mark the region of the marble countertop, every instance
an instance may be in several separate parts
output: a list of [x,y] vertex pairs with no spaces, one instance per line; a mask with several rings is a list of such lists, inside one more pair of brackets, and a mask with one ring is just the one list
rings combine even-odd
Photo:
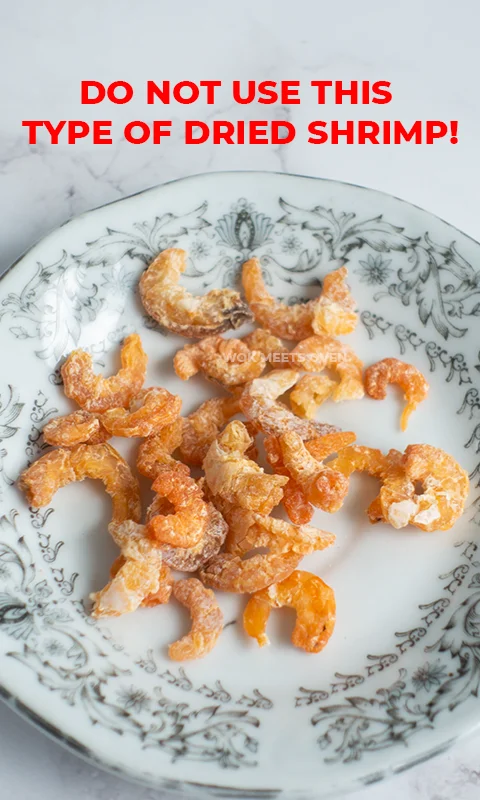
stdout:
[[[426,208],[480,240],[478,201],[480,109],[477,89],[480,6],[465,0],[453,4],[447,0],[404,0],[403,4],[348,0],[335,4],[314,0],[244,0],[240,5],[218,0],[172,4],[155,0],[85,0],[77,5],[60,0],[20,0],[2,8],[0,159],[1,248],[0,272],[37,239],[76,214],[163,181],[198,172],[227,169],[267,169],[335,178],[387,191]],[[0,703],[0,775],[4,796],[39,800],[153,800],[161,796],[153,790],[134,787],[87,764],[58,747]],[[312,94],[299,106],[236,109],[225,91],[215,106],[173,107],[170,112],[143,104],[146,80],[197,80],[299,80],[306,85],[313,79],[390,80],[394,100],[387,106],[316,107]],[[388,783],[369,787],[356,794],[358,800],[414,800],[472,800],[480,795],[479,737],[474,737],[434,760],[414,768]],[[417,119],[459,120],[458,144],[377,146],[371,145],[308,145],[304,133],[310,119],[398,119],[411,124]],[[290,119],[301,133],[290,146],[184,145],[181,133],[183,118],[213,119]],[[29,145],[21,119],[88,119],[111,118],[117,132],[113,145],[50,145],[42,135],[37,145]],[[80,107],[80,80],[127,80],[134,85],[137,97],[127,106]],[[127,144],[117,133],[129,119],[174,118],[173,136],[159,146]]]

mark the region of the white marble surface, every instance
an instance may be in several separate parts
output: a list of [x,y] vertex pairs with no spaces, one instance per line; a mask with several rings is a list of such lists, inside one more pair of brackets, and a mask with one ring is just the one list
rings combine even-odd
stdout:
[[[478,193],[480,108],[477,89],[480,6],[470,0],[406,0],[402,3],[348,0],[336,4],[322,0],[244,0],[237,4],[224,0],[184,0],[175,4],[162,0],[86,0],[76,4],[63,0],[18,0],[0,7],[0,63],[2,112],[0,122],[0,271],[38,238],[73,215],[160,182],[192,173],[225,169],[266,169],[331,177],[375,187],[424,206],[479,239]],[[411,123],[416,119],[459,119],[459,144],[441,142],[433,146],[307,145],[303,134],[288,147],[183,145],[180,121],[188,116],[207,120],[245,117],[255,119],[290,118],[302,133],[309,120],[334,118],[399,119]],[[82,762],[47,739],[0,704],[0,795],[32,800],[154,800],[157,792],[132,786]],[[226,92],[220,93],[216,107],[173,107],[170,113],[142,104],[145,80],[221,79],[226,85],[233,79],[299,79],[307,84],[313,79],[391,80],[394,101],[387,106],[351,106],[319,108],[305,98],[300,106],[235,109]],[[390,781],[366,788],[356,795],[361,800],[450,800],[472,800],[480,795],[479,737]],[[96,117],[114,120],[115,142],[112,146],[50,146],[42,136],[37,146],[28,146],[21,119],[90,119]],[[81,79],[129,80],[138,93],[129,106],[80,107],[79,83]],[[135,146],[122,141],[118,132],[128,119],[175,118],[175,135],[160,146]]]

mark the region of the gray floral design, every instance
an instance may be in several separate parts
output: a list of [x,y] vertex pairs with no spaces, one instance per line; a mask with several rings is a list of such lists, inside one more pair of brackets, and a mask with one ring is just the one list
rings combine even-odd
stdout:
[[0,567],[2,571],[2,589],[0,593],[0,628],[19,645],[7,654],[32,671],[43,686],[59,696],[69,705],[83,708],[92,723],[109,729],[119,734],[129,734],[139,738],[144,748],[154,747],[162,750],[174,760],[182,758],[216,763],[223,768],[255,767],[258,741],[249,731],[260,726],[260,720],[250,714],[250,710],[222,709],[222,702],[231,698],[219,684],[214,692],[199,691],[213,703],[207,706],[193,707],[185,703],[175,703],[165,695],[161,686],[155,686],[151,692],[124,682],[130,671],[116,664],[103,648],[99,648],[93,635],[86,639],[77,622],[85,621],[85,611],[49,585],[46,579],[38,579],[32,555],[25,541],[16,531],[17,511],[0,518]]
[[[480,274],[457,250],[454,242],[447,245],[434,243],[426,232],[422,237],[410,237],[403,229],[380,216],[360,221],[353,212],[336,211],[320,206],[310,209],[300,208],[280,198],[279,205],[284,213],[276,222],[244,197],[216,220],[207,221],[208,202],[184,214],[163,213],[151,222],[136,223],[130,232],[111,229],[90,244],[84,252],[76,255],[64,252],[58,261],[50,265],[38,264],[36,271],[19,294],[11,293],[1,301],[0,318],[14,321],[9,330],[18,339],[36,339],[42,344],[35,354],[56,364],[59,359],[79,344],[82,328],[96,319],[100,328],[109,325],[113,305],[120,320],[126,303],[144,265],[163,249],[179,244],[190,235],[210,231],[208,239],[195,236],[187,245],[190,253],[185,278],[200,278],[203,287],[236,284],[243,261],[255,254],[260,257],[267,283],[271,283],[270,271],[275,270],[285,282],[307,287],[318,287],[322,274],[352,259],[356,250],[365,254],[355,271],[362,282],[383,287],[374,299],[389,295],[398,299],[405,305],[416,302],[420,319],[425,326],[431,322],[443,337],[462,337],[467,329],[460,324],[466,316],[480,314],[480,303],[474,301],[480,292]],[[118,338],[109,326],[103,343],[95,342],[96,351],[109,349]],[[280,249],[289,263],[283,263],[268,249],[275,235],[281,235]],[[209,259],[213,245],[220,249],[220,256],[200,268],[200,263]],[[92,267],[104,267],[99,285],[92,279]],[[392,260],[383,254],[396,253],[396,277],[392,277]],[[296,233],[301,230],[310,243],[302,250],[302,240]]]
[[119,701],[126,710],[133,710],[137,712],[140,712],[149,708],[150,702],[147,693],[140,689],[131,686],[127,688],[121,688],[117,695]]
[[434,688],[439,687],[445,680],[447,676],[447,668],[438,661],[431,663],[427,662],[418,668],[412,675],[412,683],[415,689],[429,691]]
[[301,248],[301,241],[298,237],[293,234],[286,236],[281,242],[280,246],[283,253],[289,254],[293,254],[298,252]]
[[[420,664],[411,674],[404,668],[400,668],[395,682],[377,690],[374,697],[353,695],[345,696],[343,702],[332,705],[324,705],[330,694],[319,690],[300,690],[304,693],[297,699],[297,706],[321,703],[310,721],[321,730],[317,743],[324,752],[326,762],[359,760],[368,752],[385,749],[399,742],[405,742],[421,730],[433,727],[436,717],[447,710],[451,711],[471,696],[477,696],[480,682],[480,573],[475,571],[480,565],[474,558],[478,546],[471,542],[462,542],[463,550],[461,554],[464,560],[451,574],[461,571],[462,580],[457,579],[453,592],[457,591],[468,575],[467,589],[472,590],[449,617],[443,629],[445,633],[433,644],[425,647],[427,653],[449,654],[451,660],[447,664],[439,660]],[[429,699],[421,702],[418,693],[421,689],[428,693],[434,690]],[[441,581],[447,576],[439,575]]]
[[372,286],[380,284],[386,285],[390,277],[392,270],[390,269],[391,259],[384,259],[381,254],[374,257],[370,252],[365,260],[359,260],[360,268],[353,271],[359,275],[360,281]]
[[211,251],[211,247],[208,242],[202,239],[195,239],[192,243],[190,247],[190,252],[191,256],[195,259],[202,260],[208,257]]

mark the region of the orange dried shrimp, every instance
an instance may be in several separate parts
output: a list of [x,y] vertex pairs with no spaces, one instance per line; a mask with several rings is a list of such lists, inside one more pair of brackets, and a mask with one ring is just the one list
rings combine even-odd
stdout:
[[317,653],[324,648],[333,632],[336,619],[336,606],[334,591],[317,576],[305,571],[296,570],[287,578],[280,583],[276,583],[253,595],[245,608],[243,620],[245,630],[249,636],[255,638],[260,646],[268,645],[269,641],[265,631],[271,609],[286,606],[294,608],[297,612],[296,623],[292,635],[292,644],[310,653]]
[[153,433],[170,424],[178,417],[181,409],[181,398],[162,388],[151,388],[141,391],[130,403],[129,410],[122,408],[113,408],[105,412],[101,418],[104,426],[113,436],[130,437],[146,437]]
[[258,427],[266,434],[278,436],[287,430],[295,431],[304,439],[314,438],[339,429],[335,426],[323,423],[299,419],[293,412],[280,402],[277,399],[297,382],[299,375],[295,370],[274,370],[265,377],[256,379],[246,386],[240,398],[240,407],[247,418],[255,422]]
[[325,333],[337,335],[352,333],[358,323],[358,317],[355,312],[356,303],[351,294],[346,281],[348,270],[344,266],[324,276],[322,291],[315,308],[312,328],[315,333]]
[[43,435],[44,439],[47,443],[55,446],[70,447],[83,443],[98,444],[105,442],[110,438],[110,434],[103,426],[98,416],[87,411],[80,410],[66,416],[54,418],[47,423],[43,429]]
[[162,554],[145,535],[145,527],[130,520],[119,523],[111,523],[108,530],[120,548],[124,562],[120,566],[118,561],[114,577],[110,581],[101,591],[91,595],[94,605],[91,615],[95,617],[117,616],[135,611],[147,598],[158,593],[160,585]]
[[289,306],[274,299],[267,290],[263,279],[261,266],[258,259],[254,258],[244,263],[242,271],[242,281],[247,301],[255,318],[260,325],[274,335],[284,339],[298,341],[306,338],[317,332],[348,333],[354,329],[357,319],[353,311],[355,304],[345,283],[347,272],[345,266],[326,276],[320,297],[303,304],[301,303]]
[[234,421],[229,423],[225,429],[210,446],[203,463],[206,482],[211,493],[217,495],[231,503],[237,503],[241,507],[267,514],[281,501],[283,494],[282,488],[289,480],[283,476],[266,474],[258,464],[244,456],[246,451],[251,445],[252,440],[244,424],[239,421]]
[[[211,502],[207,502],[207,518],[203,535],[193,547],[186,548],[164,544],[158,544],[162,551],[165,564],[175,569],[185,572],[195,572],[219,552],[225,541],[228,529],[227,524],[219,510]],[[157,496],[147,510],[146,519],[147,525],[155,515],[163,514],[169,514],[170,504],[164,497]]]
[[223,398],[213,398],[206,401],[195,411],[182,420],[183,426],[180,448],[180,455],[185,462],[192,466],[201,466],[209,447],[216,437],[221,429],[240,409],[239,400],[233,396]]
[[285,553],[256,554],[244,560],[240,557],[227,553],[220,554],[211,559],[200,571],[200,578],[208,586],[221,591],[250,594],[259,591],[273,583],[281,581],[295,570],[303,556],[290,551]]
[[73,351],[67,358],[61,368],[61,372],[66,396],[76,401],[82,409],[95,413],[100,413],[112,408],[127,407],[134,396],[138,394],[142,387],[145,379],[147,363],[147,357],[143,349],[139,334],[132,334],[125,339],[121,352],[121,369],[114,375],[108,378],[96,374],[93,370],[92,356],[84,351],[80,350]]
[[289,349],[285,347],[280,339],[262,328],[257,328],[249,334],[243,337],[242,341],[248,346],[250,350],[256,350],[262,352],[267,359],[271,366],[281,366],[281,363],[288,364],[288,357]]
[[151,517],[147,526],[147,535],[157,542],[183,548],[192,548],[200,542],[205,532],[209,510],[201,489],[196,482],[184,469],[184,464],[160,466],[152,487],[159,496],[166,499],[173,506],[173,513],[157,514]]
[[406,404],[401,416],[401,427],[402,431],[406,430],[410,415],[421,402],[427,397],[429,386],[427,381],[421,372],[414,366],[394,358],[387,358],[372,365],[366,369],[364,377],[367,394],[371,397],[378,400],[387,398],[387,384],[394,383],[399,385],[404,393]]
[[307,447],[308,443],[304,443],[299,435],[291,431],[280,436],[280,444],[284,465],[293,478],[300,486],[309,502],[328,513],[335,513],[342,505],[348,490],[348,481],[343,474],[325,465],[318,459],[310,453]]
[[252,318],[248,307],[237,292],[229,289],[214,289],[203,296],[193,296],[179,285],[180,276],[186,269],[186,252],[179,249],[168,249],[158,255],[141,277],[139,287],[141,300],[147,313],[164,327],[173,332],[191,338],[199,338],[236,328]]
[[323,375],[304,375],[298,382],[293,389],[290,395],[290,402],[293,412],[299,416],[310,420],[315,418],[316,413],[318,409],[331,395],[338,383]]
[[[329,462],[329,466],[332,470],[340,472],[348,479],[354,471],[364,472],[373,477],[377,478],[382,482],[387,482],[391,489],[399,481],[404,483],[403,471],[401,467],[402,454],[395,450],[390,450],[386,456],[379,449],[358,445],[345,446],[339,453],[336,458]],[[367,510],[367,514],[372,524],[383,520],[383,513],[379,494],[370,504]]]
[[[411,524],[425,531],[449,530],[463,512],[469,489],[468,475],[452,456],[437,448],[424,444],[408,446],[397,468],[384,478],[379,497],[383,518],[397,529]],[[416,492],[416,485],[419,481],[422,485],[421,493]]]
[[267,547],[273,553],[280,553],[293,552],[303,555],[327,548],[335,542],[335,535],[308,525],[295,525],[283,520],[263,515],[233,506],[222,506],[222,513],[228,525],[228,535],[226,543],[225,552],[240,556],[256,548]]
[[176,600],[189,609],[192,620],[192,624],[190,632],[180,640],[170,645],[169,650],[169,657],[176,661],[181,661],[204,657],[213,649],[223,629],[223,615],[213,592],[206,588],[197,578],[190,578],[175,582],[173,589],[173,593]]
[[388,468],[389,460],[381,451],[377,449],[359,445],[351,445],[343,448],[339,453],[335,459],[329,462],[330,468],[339,471],[347,477],[356,471],[366,472],[370,475],[376,477],[381,477]]
[[[153,607],[159,605],[168,603],[170,599],[174,582],[174,578],[168,565],[162,561],[159,577],[159,589],[155,592],[145,597],[141,604],[142,607]],[[113,580],[126,561],[125,556],[121,555],[113,562],[110,571],[110,576]]]
[[141,513],[139,486],[127,463],[114,448],[107,444],[90,445],[83,444],[71,449],[60,448],[46,454],[23,472],[19,480],[19,486],[26,494],[29,504],[34,507],[41,507],[49,504],[58,489],[70,483],[88,478],[99,479],[104,483],[106,491],[112,497],[113,509],[112,519],[117,522],[128,520],[140,521]]
[[[179,417],[170,425],[164,427],[157,433],[152,434],[141,443],[138,450],[137,459],[137,468],[140,473],[154,481],[161,466],[179,464],[171,455],[180,446],[182,441],[183,419]],[[185,465],[185,471],[188,475],[188,469]]]
[[[162,388],[143,389],[147,360],[138,334],[127,337],[121,351],[122,368],[108,379],[94,373],[91,356],[80,350],[72,352],[61,369],[67,396],[76,400],[82,410],[50,421],[44,428],[44,441],[60,447],[44,455],[21,474],[18,482],[32,507],[47,506],[59,488],[88,477],[102,480],[114,506],[109,530],[121,553],[111,567],[109,584],[92,596],[94,617],[111,617],[170,602],[171,594],[191,612],[191,632],[168,648],[170,657],[178,661],[201,657],[212,650],[223,628],[223,616],[211,589],[252,595],[244,611],[244,628],[262,646],[268,643],[266,628],[271,609],[290,606],[298,613],[291,642],[307,652],[320,652],[332,634],[336,613],[334,591],[315,575],[297,569],[303,556],[333,545],[335,535],[309,525],[315,506],[332,514],[342,506],[352,473],[362,470],[380,481],[379,493],[366,511],[371,522],[383,521],[398,529],[410,524],[424,531],[449,530],[463,511],[469,488],[468,475],[450,455],[429,445],[410,445],[403,453],[353,445],[355,434],[315,420],[316,411],[328,397],[337,401],[363,397],[362,363],[352,349],[333,336],[351,332],[356,324],[355,302],[346,283],[347,271],[344,267],[326,275],[320,296],[304,305],[285,306],[269,295],[256,258],[243,265],[243,284],[255,318],[265,326],[240,339],[225,339],[218,334],[252,317],[237,292],[215,289],[203,297],[194,297],[178,284],[186,263],[185,251],[172,249],[160,253],[141,278],[140,291],[145,308],[159,323],[179,334],[205,339],[176,352],[174,370],[183,381],[200,372],[229,390],[229,396],[210,398],[185,418],[180,417],[181,399]],[[404,430],[412,410],[427,396],[428,384],[416,367],[388,357],[365,370],[367,394],[377,399],[386,397],[388,383],[399,383],[407,402],[400,421]],[[144,437],[137,454],[137,471],[151,479],[155,495],[142,526],[139,484],[125,460],[105,441],[111,436]],[[264,433],[264,450],[273,475],[260,467],[254,437]],[[271,511],[282,501],[290,521],[271,517]],[[172,569],[200,576],[173,583]],[[189,467],[203,467],[204,477],[192,478]],[[290,389],[290,409],[280,398]],[[290,351],[281,339],[298,342]],[[231,419],[240,412],[247,422]],[[260,378],[268,364],[274,368]]]
[[290,353],[289,357],[292,368],[304,370],[308,372],[320,372],[326,369],[330,369],[338,374],[340,381],[332,391],[331,396],[334,401],[338,402],[348,399],[361,399],[364,395],[364,389],[362,379],[362,371],[363,363],[349,346],[326,334],[318,334],[299,342]]
[[266,358],[260,350],[252,350],[240,339],[225,339],[221,336],[210,336],[197,343],[186,345],[174,355],[174,368],[177,375],[183,380],[187,380],[201,370],[208,379],[216,382],[225,387],[232,387],[244,384],[259,376],[264,371],[266,364]]
[[284,464],[280,445],[278,437],[272,436],[264,438],[264,446],[267,460],[270,465],[276,474],[284,475],[288,477],[288,481],[283,488],[284,493],[282,500],[283,505],[291,521],[297,525],[305,525],[310,521],[313,515],[314,511],[313,507],[307,498],[302,488],[290,475]]

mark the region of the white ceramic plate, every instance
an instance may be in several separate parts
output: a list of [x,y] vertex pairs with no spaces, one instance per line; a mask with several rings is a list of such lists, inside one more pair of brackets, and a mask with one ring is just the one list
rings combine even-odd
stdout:
[[[81,216],[56,231],[31,250],[2,278],[0,314],[1,378],[0,668],[2,694],[11,705],[77,752],[131,778],[193,794],[316,797],[377,781],[436,753],[479,723],[480,639],[479,465],[480,435],[479,357],[480,245],[441,220],[405,202],[371,190],[330,181],[266,173],[226,173],[194,177],[156,188]],[[338,534],[336,546],[303,562],[335,588],[338,611],[336,630],[325,651],[309,656],[289,644],[293,612],[274,611],[269,624],[271,647],[261,650],[241,632],[242,597],[219,597],[228,624],[215,650],[204,660],[180,667],[166,658],[166,645],[188,629],[187,615],[174,603],[97,625],[87,616],[88,594],[104,585],[116,550],[108,535],[109,499],[96,483],[73,484],[58,492],[50,509],[30,510],[13,482],[22,469],[46,450],[41,431],[47,419],[72,409],[59,384],[58,363],[73,347],[89,348],[100,368],[116,369],[119,343],[128,332],[139,331],[149,356],[148,386],[159,384],[182,394],[186,413],[198,405],[211,390],[200,376],[183,385],[172,372],[171,356],[183,341],[156,329],[142,311],[135,289],[142,269],[162,249],[178,245],[191,253],[185,283],[192,292],[236,283],[242,262],[253,254],[260,258],[275,295],[293,302],[315,294],[324,273],[346,262],[362,320],[348,340],[367,364],[386,356],[401,356],[429,375],[431,395],[412,416],[407,433],[399,432],[401,397],[392,387],[384,402],[369,400],[323,405],[322,417],[357,432],[359,443],[403,450],[408,442],[429,442],[450,451],[472,474],[472,492],[464,515],[452,531],[433,534],[370,525],[363,511],[376,492],[375,481],[355,475],[345,508],[333,517],[317,512],[317,524]],[[136,442],[114,442],[126,455],[134,453]]]

